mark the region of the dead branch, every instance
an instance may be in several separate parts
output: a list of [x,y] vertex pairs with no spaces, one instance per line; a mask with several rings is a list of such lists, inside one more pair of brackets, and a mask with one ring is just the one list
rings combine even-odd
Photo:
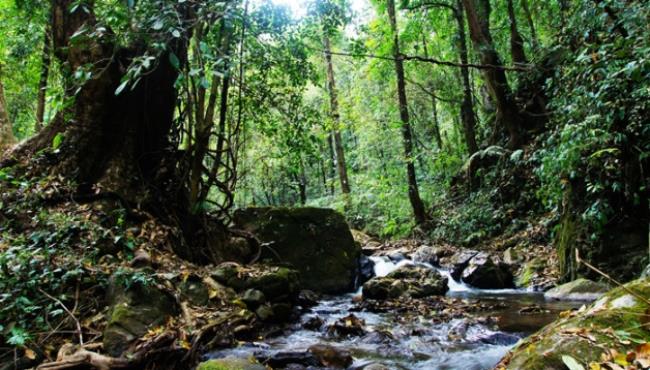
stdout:
[[[83,338],[83,334],[80,322],[70,310],[58,299],[49,294],[40,288],[37,290],[60,305],[68,315],[75,323],[77,330],[77,331],[79,338],[79,344],[83,346],[84,342]],[[76,308],[76,303],[75,306]]]

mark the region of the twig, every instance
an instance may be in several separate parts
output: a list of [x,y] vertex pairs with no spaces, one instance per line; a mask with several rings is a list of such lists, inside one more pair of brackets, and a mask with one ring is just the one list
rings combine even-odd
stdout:
[[83,339],[83,334],[81,326],[79,321],[71,311],[58,299],[49,294],[40,288],[37,290],[60,305],[75,323],[76,325],[79,338],[79,344],[83,346],[84,342]]
[[620,287],[624,290],[637,298],[641,300],[645,303],[650,306],[650,300],[636,292],[635,292],[605,273],[589,263],[581,259],[579,253],[578,249],[575,250],[575,255],[577,263],[580,263],[591,269],[615,284],[616,286]]

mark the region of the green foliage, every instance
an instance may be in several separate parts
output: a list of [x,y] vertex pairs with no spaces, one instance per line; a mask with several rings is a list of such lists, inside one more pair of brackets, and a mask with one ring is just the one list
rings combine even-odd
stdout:
[[566,56],[563,66],[548,87],[549,95],[554,97],[552,106],[556,113],[553,130],[546,142],[543,150],[538,153],[541,163],[537,171],[542,183],[538,195],[550,209],[560,206],[567,187],[574,197],[580,197],[583,206],[578,210],[584,223],[590,227],[592,240],[598,239],[605,225],[623,209],[639,206],[647,193],[643,179],[650,146],[650,128],[647,121],[650,110],[650,61],[647,57],[650,50],[647,33],[648,6],[640,1],[625,3],[610,0],[608,3],[620,17],[620,25],[630,37],[622,37],[618,28],[612,24],[603,8],[582,4],[559,48],[575,48],[575,52],[563,52]]

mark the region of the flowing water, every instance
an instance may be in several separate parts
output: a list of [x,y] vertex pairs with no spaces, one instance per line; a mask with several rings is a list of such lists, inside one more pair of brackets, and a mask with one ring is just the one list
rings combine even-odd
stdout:
[[[434,323],[429,319],[416,317],[407,320],[394,313],[356,312],[354,299],[357,293],[325,298],[301,317],[302,323],[316,316],[325,322],[323,328],[352,313],[365,322],[365,330],[369,333],[365,336],[341,338],[329,335],[323,330],[318,331],[306,330],[299,323],[285,334],[261,342],[249,343],[236,348],[211,353],[209,357],[249,357],[254,354],[270,355],[274,353],[306,351],[313,344],[327,344],[350,351],[355,359],[352,369],[361,368],[368,363],[380,363],[391,369],[451,369],[468,370],[491,369],[519,339],[528,335],[554,320],[559,312],[576,307],[573,303],[545,301],[542,294],[523,290],[479,290],[453,280],[447,271],[436,269],[449,278],[449,291],[446,296],[457,298],[466,303],[477,302],[493,304],[497,309],[475,315],[492,318],[488,320],[478,320],[456,319],[443,323]],[[375,263],[374,270],[376,276],[384,276],[404,265],[413,264],[409,259],[395,263],[384,257],[371,257]],[[538,305],[544,312],[527,315],[520,314],[520,310],[531,305]]]

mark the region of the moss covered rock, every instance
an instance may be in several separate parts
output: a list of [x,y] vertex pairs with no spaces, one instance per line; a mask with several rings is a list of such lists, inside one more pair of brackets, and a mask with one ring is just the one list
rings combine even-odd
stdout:
[[213,359],[202,363],[197,366],[197,370],[266,370],[266,367],[260,364],[254,359],[246,359],[230,357],[219,359]]
[[262,258],[271,259],[280,262],[288,262],[300,271],[302,282],[305,288],[324,293],[337,293],[351,290],[354,285],[358,259],[360,255],[360,247],[355,243],[347,223],[342,215],[330,209],[310,208],[250,208],[236,211],[234,217],[236,226],[252,233],[263,243],[269,246],[262,249]]
[[577,361],[585,368],[593,368],[591,364],[599,364],[607,359],[609,351],[613,349],[619,353],[626,354],[634,349],[638,344],[650,341],[650,328],[646,325],[650,320],[649,312],[650,306],[646,300],[637,297],[650,297],[650,279],[641,279],[627,284],[624,288],[614,289],[588,307],[584,307],[577,312],[565,313],[560,319],[519,343],[501,362],[496,368],[524,370],[533,370],[566,369],[562,356],[570,356]]
[[103,343],[104,349],[110,356],[119,357],[127,349],[132,342],[147,333],[149,329],[162,325],[167,321],[169,317],[177,314],[179,310],[173,297],[155,287],[154,283],[131,282],[127,284],[121,279],[113,278],[108,297],[109,306],[108,315],[108,323],[103,336]]
[[545,298],[549,299],[566,300],[577,300],[592,301],[597,299],[610,289],[606,284],[605,284],[592,281],[584,278],[581,278],[562,285],[561,285],[550,290],[545,293]]

